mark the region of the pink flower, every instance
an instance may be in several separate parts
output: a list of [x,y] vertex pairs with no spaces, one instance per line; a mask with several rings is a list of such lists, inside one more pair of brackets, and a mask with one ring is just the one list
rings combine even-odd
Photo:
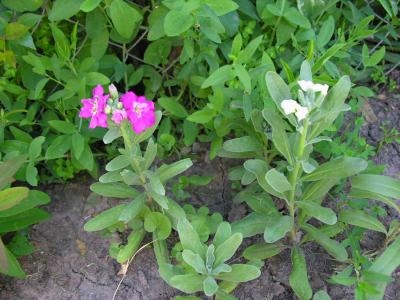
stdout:
[[127,114],[125,110],[126,109],[115,109],[112,114],[112,115],[111,119],[117,124],[119,124],[123,121],[121,120],[127,119]]
[[139,134],[148,128],[152,127],[155,122],[154,102],[148,100],[143,96],[138,96],[132,92],[127,92],[120,97],[122,103],[126,111],[128,120],[129,120],[135,133]]
[[105,110],[106,105],[109,95],[104,95],[104,91],[102,85],[97,85],[92,91],[92,98],[84,99],[81,101],[83,105],[80,111],[79,116],[83,118],[91,118],[89,128],[102,127],[107,128],[107,116]]

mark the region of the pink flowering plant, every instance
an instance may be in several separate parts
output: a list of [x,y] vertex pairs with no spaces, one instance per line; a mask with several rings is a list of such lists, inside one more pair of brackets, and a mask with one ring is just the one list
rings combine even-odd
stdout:
[[[203,215],[191,216],[175,201],[167,195],[165,184],[168,180],[187,170],[192,164],[190,159],[183,159],[168,165],[164,164],[157,168],[154,163],[157,155],[157,145],[151,137],[160,120],[161,112],[156,112],[153,102],[130,91],[120,95],[113,85],[109,86],[109,94],[104,94],[103,86],[97,85],[92,92],[92,98],[83,99],[80,117],[90,119],[89,128],[101,127],[109,129],[102,140],[107,144],[112,142],[119,137],[123,137],[124,147],[119,150],[120,154],[105,165],[106,173],[100,177],[98,182],[91,185],[91,191],[104,196],[126,199],[123,203],[107,209],[87,222],[84,227],[86,231],[101,231],[112,234],[117,231],[129,232],[126,243],[116,240],[111,243],[110,255],[122,265],[121,270],[125,270],[140,247],[146,235],[150,233],[161,277],[170,285],[186,293],[202,291],[208,296],[216,295],[223,298],[239,283],[254,279],[260,275],[260,265],[244,264],[234,264],[230,267],[227,262],[235,253],[242,241],[242,233],[232,232],[228,223],[222,222],[222,217]],[[166,241],[173,229],[178,233],[180,240],[174,247],[177,264],[173,265],[170,256]],[[214,240],[205,245],[211,234],[215,235]],[[143,150],[141,144],[147,142]]]

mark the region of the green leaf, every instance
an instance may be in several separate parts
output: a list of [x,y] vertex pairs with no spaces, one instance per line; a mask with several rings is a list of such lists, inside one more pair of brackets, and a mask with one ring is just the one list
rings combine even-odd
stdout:
[[78,160],[78,163],[82,165],[82,168],[88,170],[89,172],[93,171],[94,163],[94,159],[93,154],[89,145],[87,144],[85,144],[81,155]]
[[43,136],[38,136],[30,143],[28,153],[29,160],[34,160],[40,156],[42,149],[42,144],[44,143],[45,139],[45,137]]
[[[399,237],[378,257],[377,257],[368,270],[368,271],[390,276],[400,264],[400,238]],[[378,300],[383,298],[385,292],[386,284],[388,283],[382,282],[374,282],[374,287],[380,292],[375,295],[368,295],[367,298],[369,300]]]
[[283,193],[292,189],[291,185],[284,174],[278,171],[274,168],[272,169],[271,169],[266,173],[265,178],[269,185],[275,190],[279,193]]
[[380,3],[385,10],[391,18],[395,17],[398,13],[398,2],[391,0],[379,0]]
[[126,39],[131,39],[136,32],[137,32],[140,25],[142,21],[143,17],[137,10],[137,9],[130,5],[126,2],[122,0],[113,0],[110,5],[108,11],[111,20],[115,29],[118,33],[122,37]]
[[[0,273],[2,273],[9,276],[15,277],[21,279],[25,278],[26,275],[22,269],[15,256],[6,248],[4,248],[5,252],[5,256],[7,261],[7,269],[3,268],[0,264]],[[0,243],[2,244],[1,240],[0,238]]]
[[203,290],[206,296],[210,297],[214,295],[218,289],[218,285],[216,281],[213,277],[209,276],[203,281]]
[[67,19],[75,15],[79,12],[81,4],[82,4],[83,0],[71,0],[67,1],[61,0],[55,0],[48,15],[49,20],[52,21],[57,21]]
[[70,59],[71,54],[70,43],[66,36],[64,34],[56,25],[57,24],[49,23],[55,43],[55,50],[57,54],[57,55],[60,59],[65,61]]
[[227,222],[222,222],[218,227],[213,240],[213,245],[216,247],[218,247],[232,235],[231,227],[229,223]]
[[257,243],[259,244],[254,244],[246,248],[243,254],[244,257],[249,260],[264,260],[268,258],[272,257],[278,254],[287,248],[288,247],[283,244],[279,243],[273,244],[261,243]]
[[297,296],[302,300],[311,299],[312,295],[312,290],[308,279],[306,263],[303,251],[297,246],[293,246],[291,254],[292,267],[292,271],[289,277],[289,283],[291,287]]
[[218,16],[224,15],[228,13],[237,9],[239,7],[238,6],[234,1],[230,0],[221,0],[217,1],[211,0],[204,0],[204,3],[208,5],[216,14]]
[[42,5],[44,0],[17,0],[19,1],[11,0],[1,0],[2,4],[6,7],[12,10],[19,12],[31,11],[32,12],[37,10]]
[[170,278],[169,283],[171,286],[177,289],[186,293],[193,293],[204,290],[203,289],[203,277],[197,274],[186,274],[182,275],[176,275]]
[[101,73],[97,72],[90,72],[85,75],[85,77],[87,85],[91,86],[95,86],[99,84],[102,85],[107,85],[110,83],[110,79],[105,75]]
[[169,113],[179,118],[186,118],[188,115],[188,113],[184,106],[177,102],[177,101],[176,97],[162,97],[157,100],[157,101],[160,105],[163,108]]
[[205,256],[205,250],[204,246],[201,242],[197,232],[186,218],[182,218],[184,219],[179,220],[177,225],[177,229],[179,236],[183,249],[187,249],[193,251],[191,252],[198,253],[203,259]]
[[36,208],[33,208],[29,210],[16,215],[11,216],[4,218],[0,218],[0,233],[3,233],[15,231],[25,228],[31,225],[42,221],[48,219],[48,213],[40,209]]
[[98,182],[91,185],[90,188],[92,191],[100,195],[108,197],[123,198],[134,198],[138,195],[138,191],[131,187],[125,184],[121,183],[104,183]]
[[265,218],[267,218],[267,222],[266,227],[264,233],[264,240],[268,243],[274,243],[279,240],[286,236],[287,233],[292,229],[293,225],[292,219],[288,216],[269,216]]
[[374,193],[393,198],[400,199],[400,180],[398,180],[388,176],[367,174],[364,174],[356,176],[352,179],[352,187],[357,189]]
[[162,5],[158,5],[160,6],[156,6],[152,9],[148,18],[149,28],[149,32],[147,38],[150,42],[151,41],[157,40],[165,35],[164,28],[164,19],[169,10],[164,6]]
[[188,264],[198,273],[203,274],[207,274],[207,272],[204,261],[199,254],[193,252],[193,251],[186,249],[184,249],[182,253],[182,257],[184,261]]
[[245,264],[233,264],[229,266],[233,269],[229,272],[224,273],[220,273],[214,277],[217,278],[217,279],[227,281],[239,283],[242,282],[246,282],[254,279],[260,276],[261,274],[260,270],[256,266]]
[[84,230],[89,231],[89,232],[102,230],[107,228],[119,222],[119,217],[125,208],[127,204],[120,204],[104,211],[87,222],[84,226]]
[[74,124],[71,123],[66,121],[58,120],[50,120],[48,122],[50,126],[59,132],[65,134],[73,134],[77,132],[77,129]]
[[335,213],[332,209],[323,207],[313,202],[307,201],[297,201],[296,204],[299,207],[308,215],[317,219],[326,224],[330,225],[334,225],[337,221],[337,217]]
[[71,136],[69,135],[60,135],[55,138],[51,143],[46,152],[45,156],[47,160],[63,157],[66,152],[71,149]]
[[161,182],[165,182],[170,179],[182,173],[192,166],[192,161],[188,158],[186,158],[168,165],[164,164],[160,167],[157,169],[156,174],[159,178]]
[[27,158],[26,155],[19,155],[3,162],[0,162],[0,189],[2,189],[7,185],[13,181],[12,177],[25,162],[26,158]]
[[396,203],[398,202],[397,201],[393,199],[377,193],[363,190],[358,190],[353,187],[351,191],[348,195],[351,197],[358,199],[369,199],[379,201],[393,208],[400,214],[400,205]]
[[149,139],[147,145],[144,155],[143,169],[147,170],[151,166],[155,159],[157,154],[157,144],[154,143],[153,139]]
[[135,254],[139,247],[145,235],[145,231],[143,229],[139,229],[130,233],[127,239],[127,244],[121,247],[119,251],[116,259],[118,263],[122,264],[128,261]]
[[259,152],[263,150],[263,146],[262,145],[258,140],[253,137],[249,136],[242,136],[242,137],[229,140],[225,141],[223,145],[223,149],[227,151],[234,152]]
[[292,24],[297,25],[302,28],[306,29],[310,29],[311,27],[311,25],[308,19],[299,12],[296,8],[292,7],[291,7],[284,13],[284,17],[286,20],[288,22]]
[[227,239],[216,248],[215,253],[215,257],[216,257],[214,265],[218,266],[222,263],[230,259],[235,253],[238,248],[242,242],[243,237],[241,233],[235,233]]
[[109,129],[104,136],[103,139],[104,144],[109,144],[121,136],[121,132],[119,127],[115,127],[113,128],[109,128]]
[[236,76],[236,74],[231,65],[225,65],[215,70],[202,84],[201,88],[208,88],[206,87],[221,85],[228,81],[232,79]]
[[351,209],[348,209],[340,211],[339,216],[339,220],[342,222],[356,226],[376,231],[381,232],[385,234],[387,234],[386,228],[385,227],[382,223],[378,221],[378,219],[360,210]]
[[285,130],[285,124],[282,119],[282,117],[273,111],[265,108],[262,112],[263,118],[268,122],[272,129],[272,140],[276,148],[286,159],[290,165],[293,165],[292,151],[290,145],[288,136]]
[[38,178],[37,180],[38,175],[38,171],[33,162],[27,163],[25,175],[26,179],[26,180],[29,184],[33,186],[37,186],[38,182]]
[[244,91],[248,94],[252,93],[251,92],[252,85],[251,84],[251,79],[249,73],[245,68],[243,65],[236,63],[233,65],[236,75],[243,86],[244,87]]
[[85,147],[85,140],[83,136],[77,132],[72,135],[72,139],[71,140],[72,144],[71,150],[72,148],[72,153],[77,160],[79,160],[81,157]]
[[118,220],[122,221],[127,223],[128,222],[134,219],[140,212],[144,206],[145,204],[146,198],[145,194],[141,194],[138,196],[124,207],[124,209],[120,215],[119,214]]
[[312,68],[313,74],[317,73],[325,64],[328,61],[339,51],[347,45],[344,43],[336,43],[331,47],[325,51],[324,51],[322,56],[316,61]]
[[0,272],[4,273],[7,272],[8,272],[9,268],[8,258],[7,254],[7,250],[4,245],[0,237]]
[[29,190],[28,196],[20,201],[19,203],[12,207],[6,210],[0,211],[0,218],[4,218],[15,215],[19,214],[37,206],[47,204],[51,201],[50,200],[49,196],[45,193],[40,191],[34,190]]
[[341,158],[334,159],[317,167],[313,172],[302,177],[302,180],[307,181],[312,181],[323,180],[331,178],[344,178],[352,176],[366,169],[368,164],[364,159],[352,157],[339,157]]
[[195,21],[192,15],[178,10],[170,10],[166,15],[164,19],[164,30],[166,35],[169,36],[178,36],[186,31],[193,26]]
[[21,202],[24,198],[28,197],[29,189],[25,187],[11,187],[4,190],[0,191],[0,211],[3,211],[8,209],[16,205]]
[[161,240],[165,240],[170,235],[171,231],[171,224],[168,218],[163,214],[159,212],[150,212],[145,215],[144,222],[144,229],[148,232],[155,232],[156,234],[157,239]]
[[196,111],[187,117],[187,120],[191,122],[202,124],[205,124],[212,120],[214,118],[215,112],[207,107],[204,108],[204,109]]
[[19,39],[25,35],[28,32],[29,28],[23,24],[16,22],[11,22],[6,25],[4,30],[5,36],[3,37],[7,40],[15,40]]
[[322,290],[318,291],[318,292],[314,294],[313,299],[314,300],[331,300],[331,298],[328,293]]
[[264,232],[267,222],[265,214],[261,213],[254,212],[247,215],[247,216],[240,220],[236,221],[232,223],[232,232],[240,232],[246,239],[246,237],[250,237]]
[[107,164],[105,168],[107,171],[111,171],[120,170],[130,165],[131,161],[131,159],[128,155],[124,154],[123,155],[119,155],[115,157],[108,163]]
[[263,40],[263,35],[260,35],[249,42],[246,47],[239,53],[237,58],[236,61],[237,64],[245,64],[252,60],[254,56],[255,51],[256,52]]
[[335,240],[328,238],[330,237],[323,232],[308,224],[303,224],[305,225],[301,226],[310,236],[310,237],[323,247],[327,252],[339,261],[345,261],[348,257],[348,255],[344,246]]
[[335,20],[333,16],[329,16],[327,20],[323,23],[317,37],[316,42],[317,47],[321,50],[324,46],[328,44],[328,43],[331,39],[334,33],[335,27]]
[[102,1],[103,0],[84,0],[81,5],[80,8],[80,10],[86,13],[92,11],[97,8]]

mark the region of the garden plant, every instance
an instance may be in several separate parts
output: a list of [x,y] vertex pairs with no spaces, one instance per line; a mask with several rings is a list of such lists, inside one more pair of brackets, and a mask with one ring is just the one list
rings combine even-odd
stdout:
[[[400,1],[290,0],[151,0],[0,0],[0,66],[2,73],[0,80],[0,273],[19,278],[26,276],[16,259],[35,250],[29,242],[29,226],[47,219],[49,214],[37,207],[51,201],[41,186],[78,178],[87,173],[97,182],[90,185],[91,192],[106,197],[119,199],[118,204],[92,216],[84,225],[85,231],[98,233],[110,239],[109,255],[119,263],[124,277],[131,262],[144,247],[153,247],[161,279],[181,293],[176,299],[202,299],[203,295],[217,299],[235,299],[235,289],[239,284],[259,278],[273,256],[287,257],[291,262],[288,281],[294,295],[300,299],[331,299],[326,291],[312,288],[305,251],[319,247],[331,256],[335,269],[330,276],[328,283],[354,287],[354,299],[382,299],[392,274],[400,264],[399,180],[382,174],[383,169],[370,160],[388,143],[398,143],[398,130],[383,127],[384,136],[375,148],[359,133],[364,123],[363,109],[367,98],[374,97],[382,88],[397,89],[390,73],[398,71],[400,56],[398,9]],[[226,159],[231,166],[228,175],[233,196],[232,202],[246,209],[245,215],[228,223],[228,216],[191,203],[190,184],[208,185],[213,178],[209,176],[187,175],[195,160],[190,150],[200,143],[206,149],[208,160]],[[360,241],[366,233],[376,234],[384,242],[372,253],[365,251]],[[397,215],[392,221],[381,220],[390,211]]]

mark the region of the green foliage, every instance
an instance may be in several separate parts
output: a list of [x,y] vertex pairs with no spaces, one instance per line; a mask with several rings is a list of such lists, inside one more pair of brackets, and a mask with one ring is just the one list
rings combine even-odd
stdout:
[[[25,187],[9,186],[14,180],[13,176],[18,170],[27,158],[26,156],[16,156],[0,163],[0,273],[19,278],[24,278],[25,274],[20,265],[17,259],[18,256],[26,255],[35,251],[22,230],[31,225],[42,221],[48,219],[48,213],[36,207],[37,206],[47,204],[50,200],[47,194],[34,190],[30,190]],[[8,242],[6,243],[1,239],[6,233]],[[9,241],[10,233],[12,234],[12,239]]]

